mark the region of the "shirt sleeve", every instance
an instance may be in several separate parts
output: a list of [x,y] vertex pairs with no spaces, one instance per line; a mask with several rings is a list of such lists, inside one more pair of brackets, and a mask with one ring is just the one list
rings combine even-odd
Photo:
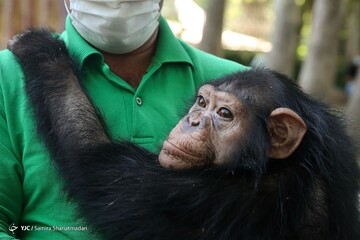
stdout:
[[11,104],[7,105],[4,102],[4,84],[5,78],[9,77],[10,73],[7,75],[4,74],[4,65],[0,58],[0,239],[16,239],[15,234],[10,229],[10,225],[18,226],[22,208],[22,184],[23,173],[20,161],[19,160],[15,153],[11,142],[6,116],[6,108],[11,107]]

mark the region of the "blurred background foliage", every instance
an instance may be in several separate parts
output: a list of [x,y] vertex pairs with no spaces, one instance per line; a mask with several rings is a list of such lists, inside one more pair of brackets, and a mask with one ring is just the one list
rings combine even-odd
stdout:
[[[360,139],[360,84],[353,84],[358,82],[360,77],[358,72],[357,77],[350,76],[348,70],[351,63],[356,63],[360,64],[360,60],[356,60],[360,53],[360,0],[164,0],[162,14],[168,21],[174,33],[180,38],[196,47],[216,55],[230,59],[246,65],[259,65],[268,67],[291,76],[310,94],[335,106],[353,122],[351,132]],[[63,0],[0,0],[0,49],[6,48],[7,41],[15,34],[31,26],[48,26],[59,32],[64,31],[64,23],[67,13],[65,9]],[[353,89],[351,93],[346,91],[350,84]]]

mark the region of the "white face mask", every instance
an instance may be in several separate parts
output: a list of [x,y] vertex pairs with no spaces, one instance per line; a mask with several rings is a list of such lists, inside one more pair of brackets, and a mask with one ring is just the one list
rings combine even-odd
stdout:
[[[70,0],[70,6],[71,12],[68,12],[72,20],[73,25],[82,37],[97,48],[110,53],[120,54],[130,52],[140,47],[150,38],[157,28],[159,24],[160,8],[159,4],[160,0]],[[66,9],[67,7],[65,2]]]

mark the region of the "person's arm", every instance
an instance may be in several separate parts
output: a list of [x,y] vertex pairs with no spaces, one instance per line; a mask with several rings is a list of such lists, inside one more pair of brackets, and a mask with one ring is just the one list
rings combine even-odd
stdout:
[[5,107],[3,92],[4,69],[2,69],[0,65],[0,239],[5,240],[12,239],[16,239],[16,230],[14,235],[10,230],[11,223],[12,225],[21,228],[18,224],[22,209],[22,183],[23,173],[20,161],[20,156],[16,156],[8,128],[8,123],[6,117],[6,110],[4,109],[11,107],[11,104]]

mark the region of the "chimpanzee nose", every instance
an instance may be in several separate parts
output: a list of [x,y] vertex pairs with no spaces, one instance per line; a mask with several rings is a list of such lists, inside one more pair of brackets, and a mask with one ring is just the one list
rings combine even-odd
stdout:
[[203,114],[200,112],[193,112],[188,115],[186,123],[187,127],[192,128],[200,129],[205,128],[208,124],[210,119],[208,118],[210,117]]
[[194,127],[199,126],[201,118],[199,115],[200,114],[191,114],[189,117],[188,121],[190,126]]

